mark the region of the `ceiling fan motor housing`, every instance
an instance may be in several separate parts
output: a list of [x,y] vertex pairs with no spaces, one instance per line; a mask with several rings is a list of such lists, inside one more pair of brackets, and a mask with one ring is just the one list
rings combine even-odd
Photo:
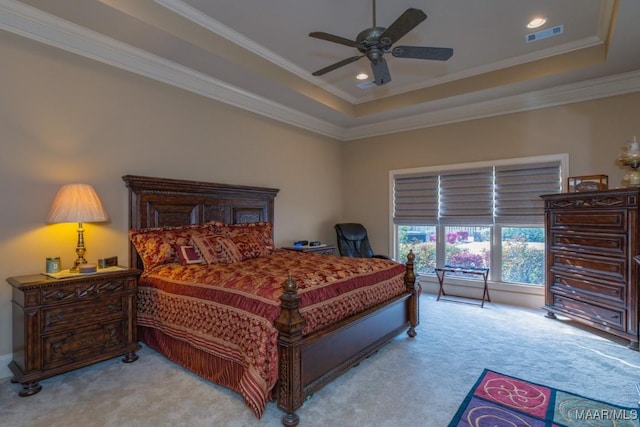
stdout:
[[386,29],[387,28],[381,27],[373,27],[362,31],[357,35],[356,40],[357,47],[360,52],[365,53],[369,48],[374,47],[382,47],[380,38]]

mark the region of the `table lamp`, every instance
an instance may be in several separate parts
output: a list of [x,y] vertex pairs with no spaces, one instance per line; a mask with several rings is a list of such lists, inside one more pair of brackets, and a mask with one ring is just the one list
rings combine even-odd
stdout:
[[640,166],[640,144],[634,135],[633,140],[628,141],[625,145],[622,154],[618,157],[617,162],[624,166],[631,168],[625,175],[623,181],[623,185],[626,187],[640,187],[640,172],[638,169]]
[[54,200],[46,221],[48,224],[78,222],[78,238],[76,250],[77,257],[70,272],[79,272],[79,266],[88,263],[84,257],[86,250],[84,243],[83,232],[83,222],[104,222],[109,220],[109,216],[103,206],[101,201],[92,186],[85,184],[69,184],[61,187],[58,192]]

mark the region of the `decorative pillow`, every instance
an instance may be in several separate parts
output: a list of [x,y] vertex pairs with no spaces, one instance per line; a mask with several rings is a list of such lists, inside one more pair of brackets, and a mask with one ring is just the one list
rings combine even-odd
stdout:
[[193,245],[173,245],[175,251],[182,265],[197,264],[201,264],[205,262],[201,255],[199,251],[197,246]]
[[242,257],[237,247],[233,241],[224,235],[220,234],[194,234],[192,240],[197,246],[205,261],[209,264],[227,264],[241,261]]
[[208,222],[208,223],[179,226],[149,228],[130,230],[129,237],[142,260],[145,270],[151,269],[159,265],[180,261],[173,245],[190,245],[191,237],[196,232],[204,232],[209,233],[222,230],[224,224],[216,222]]
[[246,234],[254,234],[260,238],[264,246],[267,255],[274,251],[275,247],[273,239],[273,225],[269,222],[256,222],[252,223],[233,224],[226,227],[226,233],[233,241],[236,236]]
[[239,234],[231,238],[241,256],[241,260],[244,260],[268,255],[270,253],[267,249],[261,237],[254,233],[246,233],[244,234]]

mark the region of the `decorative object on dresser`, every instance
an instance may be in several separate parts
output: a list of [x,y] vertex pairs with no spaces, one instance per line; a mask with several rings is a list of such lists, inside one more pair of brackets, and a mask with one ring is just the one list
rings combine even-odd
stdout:
[[639,253],[640,233],[640,189],[625,188],[590,192],[543,195],[545,206],[546,273],[545,308],[548,312],[547,317],[554,318],[556,313],[622,338],[629,340],[629,349],[638,350],[639,333],[638,324],[639,318],[638,293],[639,267],[633,260]]
[[600,190],[604,190],[608,189],[608,175],[588,175],[586,176],[577,176],[568,178],[568,192],[579,192]]
[[7,282],[12,286],[13,326],[13,361],[8,365],[14,375],[12,382],[21,383],[23,387],[19,394],[24,397],[34,395],[41,390],[40,380],[124,354],[123,362],[128,363],[137,360],[136,301],[138,270],[110,267],[114,271],[83,275],[79,274],[69,278],[57,279],[40,274],[7,278]]
[[47,218],[46,222],[50,224],[59,223],[78,223],[78,238],[76,250],[77,257],[71,270],[73,272],[79,271],[79,265],[88,263],[84,257],[86,250],[84,243],[84,230],[82,224],[85,222],[105,222],[109,220],[109,217],[93,187],[86,184],[68,184],[60,188],[54,200]]
[[626,187],[640,187],[640,171],[637,170],[640,166],[640,145],[635,136],[625,144],[622,154],[618,157],[617,162],[621,165],[631,168],[624,177],[622,183]]

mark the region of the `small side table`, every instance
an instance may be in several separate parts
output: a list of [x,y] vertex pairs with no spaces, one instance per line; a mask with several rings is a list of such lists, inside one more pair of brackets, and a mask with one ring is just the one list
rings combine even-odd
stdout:
[[334,255],[335,250],[337,246],[324,244],[317,246],[289,246],[283,247],[284,249],[297,251],[304,252],[318,253],[319,254]]
[[[455,273],[460,273],[478,275],[482,277],[484,283],[481,301],[478,305],[482,308],[484,305],[485,301],[491,302],[487,282],[489,272],[489,268],[462,267],[450,266],[447,266],[435,269],[439,282],[439,290],[437,298],[437,302],[441,299],[446,300],[445,298],[447,295],[444,290],[444,281],[446,272]],[[456,295],[448,295],[452,297]]]
[[11,382],[22,384],[23,388],[18,394],[23,397],[34,395],[43,388],[38,381],[117,356],[124,355],[123,362],[128,363],[138,360],[136,352],[140,347],[137,342],[136,317],[136,298],[139,270],[115,267],[90,274],[81,274],[58,279],[41,274],[13,277],[6,279],[12,288],[13,326],[13,359],[9,366],[14,375]]

